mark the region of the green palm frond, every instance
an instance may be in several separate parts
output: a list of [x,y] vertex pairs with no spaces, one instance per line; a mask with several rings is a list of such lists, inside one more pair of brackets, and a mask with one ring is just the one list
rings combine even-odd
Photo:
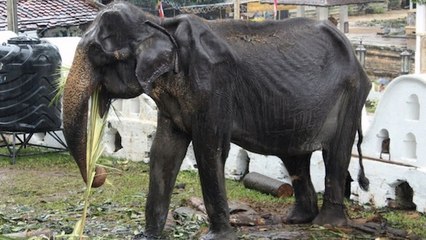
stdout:
[[64,91],[66,81],[70,68],[62,66],[63,67],[59,68],[57,73],[59,76],[56,83],[56,91],[55,95],[52,100],[50,104],[51,105],[55,103],[60,101]]
[[99,112],[99,96],[100,92],[98,88],[91,96],[89,117],[87,135],[87,152],[86,158],[87,174],[87,181],[86,190],[84,196],[84,206],[82,216],[80,220],[76,224],[73,232],[70,237],[70,239],[74,239],[77,237],[80,239],[84,238],[83,233],[86,219],[87,211],[90,203],[91,189],[92,184],[96,173],[95,171],[98,159],[99,159],[102,153],[104,148],[101,143],[106,121],[106,113],[101,119]]

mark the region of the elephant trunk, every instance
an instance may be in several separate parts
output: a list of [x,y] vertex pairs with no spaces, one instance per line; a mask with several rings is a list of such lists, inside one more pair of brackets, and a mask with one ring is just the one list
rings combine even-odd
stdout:
[[[63,99],[63,117],[64,135],[68,145],[70,153],[76,162],[79,168],[84,181],[87,183],[87,175],[88,176],[86,159],[87,143],[87,129],[88,107],[88,102],[91,95],[98,85],[98,81],[94,76],[93,68],[87,56],[87,51],[79,46],[76,51],[73,63],[71,68],[65,85]],[[106,176],[106,172],[104,168],[96,167],[96,174],[91,187],[99,187],[105,182]]]

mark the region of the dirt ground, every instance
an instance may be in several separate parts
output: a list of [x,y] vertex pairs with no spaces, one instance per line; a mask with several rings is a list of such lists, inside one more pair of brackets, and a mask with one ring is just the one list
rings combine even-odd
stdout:
[[394,19],[403,18],[407,17],[409,10],[393,10],[378,14],[369,14],[354,16],[349,16],[349,22],[350,26],[356,26],[357,23],[362,22],[366,22],[371,21],[376,19],[385,20],[389,20]]
[[[79,172],[72,162],[55,166],[50,165],[27,168],[19,165],[3,165],[0,170],[0,239],[4,239],[4,236],[13,237],[33,234],[41,239],[45,236],[51,239],[63,239],[59,237],[71,233],[75,223],[81,215],[82,207],[81,197],[84,190]],[[315,226],[310,224],[294,225],[283,224],[282,219],[290,209],[291,202],[285,203],[273,200],[261,201],[240,200],[230,202],[231,222],[235,228],[240,240],[297,239],[374,239],[378,237],[385,239],[420,239],[410,232],[386,226],[386,222],[381,213],[365,214],[363,208],[353,203],[347,203],[348,212],[352,219],[350,226],[341,228],[335,228],[328,226]],[[143,230],[144,223],[144,214],[141,208],[145,203],[146,192],[138,187],[140,184],[147,185],[142,179],[147,179],[148,172],[130,166],[127,171],[108,177],[113,183],[113,187],[95,190],[88,217],[85,233],[92,239],[131,239],[137,233]],[[196,239],[207,231],[206,216],[198,202],[202,202],[200,198],[194,197],[190,186],[176,188],[173,199],[183,195],[182,199],[188,199],[177,205],[173,202],[170,209],[177,209],[171,213],[167,222],[164,239]],[[185,217],[188,211],[198,217]],[[420,219],[422,215],[413,213],[413,218]]]

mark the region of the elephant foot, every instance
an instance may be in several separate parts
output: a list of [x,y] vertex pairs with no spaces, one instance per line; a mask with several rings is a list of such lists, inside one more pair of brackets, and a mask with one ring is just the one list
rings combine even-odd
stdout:
[[344,205],[342,204],[329,204],[323,203],[325,204],[322,208],[320,212],[317,217],[313,220],[313,224],[322,225],[341,226],[345,226],[348,224],[348,220],[344,211]]
[[214,232],[210,231],[205,235],[200,238],[200,240],[236,240],[238,239],[236,234],[233,229],[230,229],[230,230],[223,232]]
[[285,217],[284,223],[293,224],[297,224],[310,223],[317,216],[318,212],[318,208],[314,207],[310,212],[307,208],[302,207],[298,205],[294,205],[293,209],[290,212],[286,218]]
[[153,240],[164,239],[158,236],[154,236],[147,234],[143,232],[142,232],[138,234],[133,237],[133,240]]

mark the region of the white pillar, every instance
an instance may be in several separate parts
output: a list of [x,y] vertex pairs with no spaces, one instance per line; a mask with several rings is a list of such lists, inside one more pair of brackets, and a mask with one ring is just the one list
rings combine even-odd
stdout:
[[409,5],[409,9],[412,10],[413,8],[413,2],[414,1],[410,0]]
[[317,19],[320,20],[327,20],[329,16],[329,9],[326,7],[317,7],[316,9],[317,15]]
[[348,18],[348,6],[346,5],[342,6],[340,6],[340,18],[339,27],[342,32],[346,33],[345,30],[345,25],[347,25],[347,29],[348,31],[349,29],[348,23],[349,25]]
[[305,6],[298,6],[297,9],[297,15],[295,16],[300,17],[305,17]]
[[416,9],[416,43],[415,64],[415,73],[422,73],[422,70],[425,71],[426,65],[426,55],[421,53],[424,52],[422,48],[426,48],[426,46],[422,46],[422,42],[426,42],[421,40],[426,37],[426,4],[418,4],[417,2]]
[[18,28],[17,7],[17,0],[7,0],[7,16],[8,30],[13,32],[18,33],[19,29]]
[[234,19],[240,19],[240,0],[234,0]]

